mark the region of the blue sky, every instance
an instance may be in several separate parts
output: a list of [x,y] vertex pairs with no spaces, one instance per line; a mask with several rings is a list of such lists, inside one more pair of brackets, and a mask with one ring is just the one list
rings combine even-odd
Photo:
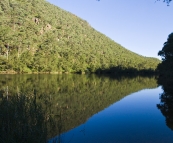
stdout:
[[155,0],[99,0],[101,1],[93,0],[46,0],[49,2],[63,9],[72,13],[85,20],[94,28],[109,37],[116,42],[120,44],[126,48],[134,52],[144,56],[151,57],[156,57],[160,59],[157,55],[158,51],[162,49],[164,41],[165,43],[168,36],[173,30],[173,2],[168,6],[161,1],[156,3]]

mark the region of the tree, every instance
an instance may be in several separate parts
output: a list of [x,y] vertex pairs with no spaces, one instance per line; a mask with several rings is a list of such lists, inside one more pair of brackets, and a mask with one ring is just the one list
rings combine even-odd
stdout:
[[159,64],[157,68],[159,72],[159,76],[160,74],[158,81],[159,84],[164,85],[166,85],[170,82],[168,81],[173,81],[173,33],[171,33],[168,37],[167,42],[165,42],[163,47],[162,50],[161,49],[158,53],[158,55],[162,57],[162,63]]
[[141,70],[145,69],[148,70],[152,69],[154,71],[161,60],[143,57],[128,50],[94,29],[85,21],[70,13],[50,4],[44,0],[27,0],[27,5],[25,0],[0,0],[0,14],[2,18],[0,18],[0,41],[0,67],[1,65],[0,71],[5,70],[11,71],[24,72],[28,71],[39,72],[87,72],[89,71],[94,72],[98,70],[104,70],[119,66],[126,68]]
[[163,61],[167,61],[168,59],[168,61],[173,60],[173,33],[171,33],[168,37],[167,42],[164,43],[164,46],[161,51],[158,52],[158,55],[161,56]]

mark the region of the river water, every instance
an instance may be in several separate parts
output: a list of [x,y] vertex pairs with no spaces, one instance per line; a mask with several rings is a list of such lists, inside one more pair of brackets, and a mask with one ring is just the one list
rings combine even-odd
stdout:
[[150,143],[148,142],[155,143],[173,143],[173,131],[167,127],[165,122],[165,118],[158,109],[156,105],[160,102],[159,95],[162,91],[161,87],[157,87],[159,88],[141,90],[141,91],[131,94],[119,101],[111,105],[105,109],[97,113],[91,117],[84,123],[48,141],[50,143],[55,140],[64,143],[70,142],[71,143],[129,143]]
[[[1,128],[9,128],[9,124],[5,122],[8,118],[7,116],[4,122],[3,114],[5,116],[11,114],[8,123],[11,122],[10,132],[5,133],[1,130],[3,137],[14,139],[13,135],[16,131],[21,132],[20,126],[23,121],[22,130],[26,134],[25,140],[31,136],[35,142],[38,142],[39,134],[45,134],[48,143],[128,143],[151,143],[173,143],[173,132],[170,126],[167,125],[165,117],[157,106],[160,104],[160,96],[163,92],[161,86],[158,87],[155,77],[109,77],[109,75],[100,76],[94,75],[78,75],[71,74],[67,75],[0,75],[1,116],[0,117],[4,124],[1,124]],[[32,129],[37,130],[37,136],[34,136],[35,132],[29,132],[23,128],[26,124]],[[23,116],[32,117],[24,122]],[[15,108],[14,112],[6,111],[7,107],[12,110]],[[19,124],[16,130],[16,126],[11,123]],[[21,108],[17,109],[20,103]],[[20,109],[25,108],[25,112]],[[21,137],[20,142],[25,137]],[[37,113],[35,116],[32,114]],[[23,133],[20,133],[19,136]]]

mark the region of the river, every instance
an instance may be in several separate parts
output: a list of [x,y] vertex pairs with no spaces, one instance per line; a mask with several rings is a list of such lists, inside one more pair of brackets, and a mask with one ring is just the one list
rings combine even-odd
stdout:
[[58,142],[56,143],[128,143],[126,142],[134,143],[138,142],[143,143],[155,142],[160,143],[173,143],[173,131],[167,124],[165,118],[158,107],[160,103],[160,96],[163,92],[161,86],[158,87],[155,77],[109,77],[109,75],[85,75],[67,74],[57,75],[41,74],[39,75],[0,75],[0,90],[1,124],[1,136],[3,142],[8,142],[16,140],[16,135],[18,137],[16,142],[22,141],[29,142],[45,142],[46,139],[48,143]]

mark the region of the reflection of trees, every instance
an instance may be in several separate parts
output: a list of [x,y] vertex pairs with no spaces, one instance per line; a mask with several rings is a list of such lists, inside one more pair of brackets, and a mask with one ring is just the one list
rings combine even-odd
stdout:
[[0,114],[1,112],[0,119],[0,140],[7,143],[14,142],[27,142],[25,143],[35,142],[37,143],[46,141],[47,130],[46,123],[46,114],[42,108],[40,104],[36,104],[36,102],[35,98],[31,95],[27,96],[21,95],[15,95],[9,98],[7,94],[4,94],[0,101]]
[[[16,117],[22,118],[24,122],[19,122],[24,125],[25,125],[31,129],[36,131],[41,130],[41,134],[48,133],[48,138],[56,135],[68,130],[81,124],[85,122],[91,116],[107,107],[111,104],[134,92],[136,92],[145,88],[153,88],[157,86],[155,78],[147,78],[141,77],[131,78],[111,79],[107,77],[99,77],[92,75],[0,75],[0,100],[1,110],[3,114],[9,114],[13,113],[10,122],[13,123],[17,123]],[[11,129],[14,129],[16,127],[11,124]],[[0,120],[4,120],[3,116],[0,116]],[[8,101],[7,98],[7,90],[8,92]],[[7,108],[10,108],[7,113]],[[24,109],[20,111],[17,109]],[[35,126],[39,123],[38,127]],[[6,106],[10,104],[10,107]],[[34,133],[35,135],[39,133]],[[24,119],[24,117],[28,117]]]
[[161,84],[164,91],[161,95],[160,97],[161,101],[160,104],[157,104],[158,110],[159,108],[162,113],[166,118],[166,124],[172,131],[173,129],[173,90],[172,86],[173,84],[173,80],[170,79],[172,78],[165,80],[161,77],[158,80],[158,84],[159,82],[160,86]]
[[157,105],[158,109],[160,109],[162,113],[166,118],[166,122],[167,126],[173,130],[173,95],[171,95],[167,93],[162,93],[160,99],[161,97],[161,103]]
[[[62,124],[61,113],[55,115],[51,113],[51,109],[50,102],[48,102],[44,99],[41,99],[42,103],[37,99],[35,95],[31,94],[19,94],[11,96],[9,96],[5,93],[3,93],[3,95],[0,100],[0,140],[1,142],[10,143],[20,143],[18,142],[25,143],[32,143],[30,142],[39,143],[43,143],[48,141],[46,140],[52,136],[52,135],[56,135],[62,132]],[[55,129],[55,127],[58,132],[54,133]]]

